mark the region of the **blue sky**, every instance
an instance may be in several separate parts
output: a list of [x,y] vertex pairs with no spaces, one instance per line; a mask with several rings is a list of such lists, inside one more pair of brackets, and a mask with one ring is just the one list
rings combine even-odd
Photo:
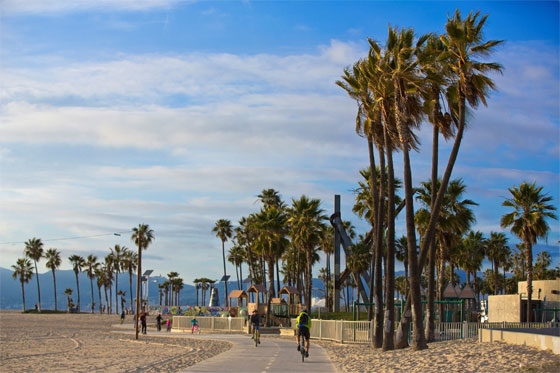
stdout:
[[[99,0],[24,1],[4,0],[0,9],[1,102],[0,107],[0,266],[9,268],[22,253],[22,242],[34,236],[44,239],[46,248],[55,247],[63,251],[64,268],[70,268],[66,258],[72,254],[105,256],[113,244],[132,246],[128,235],[112,236],[144,222],[151,225],[157,238],[145,256],[144,268],[153,268],[158,275],[177,270],[189,283],[194,277],[221,277],[221,246],[210,230],[218,218],[238,219],[259,209],[256,197],[263,188],[277,188],[286,201],[304,194],[323,200],[323,208],[330,213],[334,194],[342,194],[343,215],[363,233],[368,227],[350,212],[359,169],[367,167],[367,144],[353,132],[356,106],[335,83],[345,67],[367,54],[367,37],[383,42],[388,24],[415,28],[417,33],[442,32],[448,15],[458,8],[465,14],[474,9],[489,14],[485,37],[507,41],[491,59],[504,64],[504,74],[493,76],[499,90],[491,95],[488,108],[480,107],[470,120],[453,178],[462,177],[468,186],[468,198],[478,201],[476,230],[500,232],[499,219],[506,211],[501,205],[509,187],[525,180],[541,184],[558,207],[560,160],[559,10],[557,1],[431,2],[414,1],[308,2],[219,2]],[[428,124],[418,132],[423,144],[420,152],[413,155],[414,183],[429,178],[431,134]],[[552,220],[548,251],[559,261],[560,226]],[[450,145],[443,143],[439,163],[445,165]],[[48,239],[95,235],[104,236],[54,241]],[[403,218],[398,221],[398,234],[404,233]],[[399,160],[395,172],[403,172]]]

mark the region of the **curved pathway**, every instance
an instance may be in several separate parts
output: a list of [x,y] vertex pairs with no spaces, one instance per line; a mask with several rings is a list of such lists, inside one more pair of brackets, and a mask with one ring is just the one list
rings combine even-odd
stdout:
[[[205,339],[229,341],[233,345],[231,349],[187,368],[181,372],[267,372],[293,372],[297,371],[333,373],[337,371],[323,348],[311,342],[310,357],[301,362],[301,355],[296,349],[297,345],[294,339],[290,340],[265,336],[261,338],[261,344],[256,348],[250,335],[244,334],[219,334],[215,333],[205,334],[197,334],[173,332],[158,332],[148,328],[148,335],[151,336]],[[118,330],[128,329],[125,333],[129,334],[130,326],[126,325],[112,325]]]

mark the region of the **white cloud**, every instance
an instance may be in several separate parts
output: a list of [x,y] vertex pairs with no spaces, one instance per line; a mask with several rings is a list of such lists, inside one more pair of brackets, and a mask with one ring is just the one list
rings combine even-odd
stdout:
[[180,2],[185,2],[185,0],[3,0],[2,5],[3,11],[7,14],[44,14],[65,13],[85,11],[89,10],[106,11],[118,10],[123,11],[142,11],[157,8],[169,8]]

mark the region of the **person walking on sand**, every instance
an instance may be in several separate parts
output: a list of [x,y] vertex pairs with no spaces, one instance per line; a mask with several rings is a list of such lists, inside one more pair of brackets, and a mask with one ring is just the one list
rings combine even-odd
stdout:
[[142,334],[147,334],[147,328],[146,313],[144,312],[142,312],[140,318],[142,330]]
[[158,314],[156,318],[157,326],[157,331],[161,331],[161,324],[162,318],[161,314]]
[[121,314],[120,321],[121,324],[123,324],[125,319],[125,311],[123,310]]
[[166,321],[167,331],[168,332],[172,331],[171,330],[171,319],[169,319]]

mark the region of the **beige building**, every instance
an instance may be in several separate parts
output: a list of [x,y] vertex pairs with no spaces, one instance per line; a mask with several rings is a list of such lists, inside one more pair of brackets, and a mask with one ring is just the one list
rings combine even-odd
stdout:
[[[526,322],[527,318],[526,312],[527,292],[527,281],[518,282],[518,293],[510,295],[492,295],[488,296],[488,322]],[[531,304],[534,314],[533,320],[537,322],[546,321],[550,321],[560,316],[560,312],[548,311],[543,310],[560,309],[560,277],[553,280],[541,280],[533,281],[533,287],[532,300]]]

